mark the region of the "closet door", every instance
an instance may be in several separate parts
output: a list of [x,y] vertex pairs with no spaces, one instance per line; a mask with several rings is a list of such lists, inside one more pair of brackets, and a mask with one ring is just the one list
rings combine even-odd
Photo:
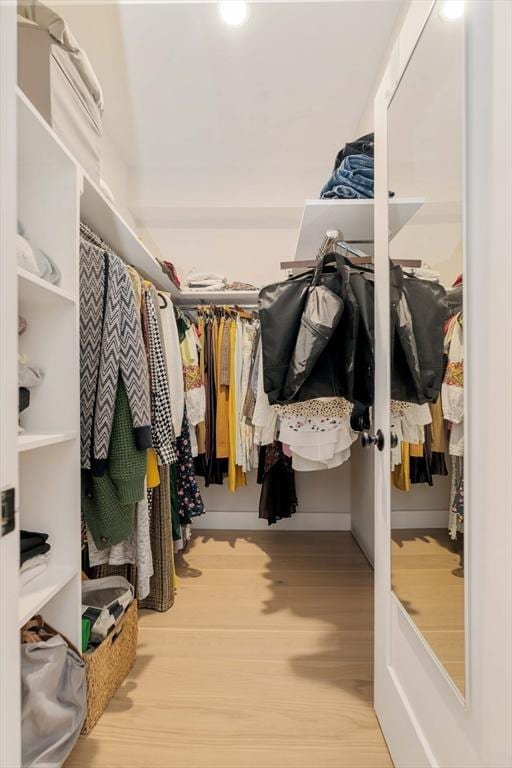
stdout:
[[20,730],[18,592],[19,545],[15,511],[17,507],[17,418],[18,400],[17,377],[17,294],[16,251],[16,5],[0,3],[0,410],[0,484],[2,495],[2,529],[0,535],[0,765],[14,768],[20,764]]
[[[435,766],[443,768],[504,768],[512,765],[512,500],[511,445],[512,423],[512,302],[511,233],[512,187],[511,52],[512,4],[486,0],[463,2],[413,2],[376,99],[375,125],[376,137],[375,247],[376,269],[376,389],[375,422],[381,440],[375,440],[375,708],[396,768]],[[446,437],[447,476],[437,475],[440,465],[413,445],[414,428],[429,420],[419,405],[405,426],[397,400],[397,368],[405,362],[398,359],[396,335],[391,336],[391,316],[405,325],[410,322],[403,306],[392,308],[394,278],[388,259],[421,259],[447,291],[452,325],[442,323],[444,344],[448,354],[442,405],[453,426]],[[388,240],[389,193],[423,199],[422,207],[394,240]],[[419,335],[427,330],[432,341],[431,319],[416,308],[412,321]],[[429,449],[434,449],[435,415],[429,405],[430,416]],[[431,471],[433,485],[422,482]],[[451,288],[461,274],[462,286]],[[396,451],[394,437],[402,438]],[[392,462],[398,466],[392,477]]]

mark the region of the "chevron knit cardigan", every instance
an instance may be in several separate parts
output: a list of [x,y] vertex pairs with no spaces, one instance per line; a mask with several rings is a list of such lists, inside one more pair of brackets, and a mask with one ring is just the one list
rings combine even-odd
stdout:
[[81,378],[81,462],[83,468],[91,469],[98,477],[105,471],[111,433],[119,372],[122,377],[131,411],[137,448],[141,450],[151,446],[151,421],[148,365],[134,292],[126,267],[118,256],[103,245],[92,241],[82,233],[80,251],[80,356]]

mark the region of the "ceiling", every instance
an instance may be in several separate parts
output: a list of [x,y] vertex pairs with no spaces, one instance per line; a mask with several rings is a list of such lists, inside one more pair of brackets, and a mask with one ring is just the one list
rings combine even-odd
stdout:
[[403,0],[343,1],[337,2],[251,2],[249,20],[237,29],[226,27],[218,17],[216,3],[79,3],[54,5],[67,18],[77,38],[88,53],[104,89],[105,103],[104,126],[131,173],[131,206],[142,223],[160,225],[184,217],[193,220],[195,209],[221,209],[221,218],[236,218],[235,210],[244,208],[265,213],[266,208],[292,209],[309,196],[317,196],[341,144],[353,137],[378,77]]

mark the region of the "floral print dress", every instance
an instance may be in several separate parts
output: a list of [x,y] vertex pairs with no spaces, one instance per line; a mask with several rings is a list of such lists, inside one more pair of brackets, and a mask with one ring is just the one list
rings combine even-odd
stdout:
[[176,449],[178,457],[177,466],[177,496],[181,521],[183,525],[189,523],[192,517],[196,517],[205,513],[203,501],[196,480],[190,438],[188,417],[186,407],[184,413],[181,434],[176,440]]

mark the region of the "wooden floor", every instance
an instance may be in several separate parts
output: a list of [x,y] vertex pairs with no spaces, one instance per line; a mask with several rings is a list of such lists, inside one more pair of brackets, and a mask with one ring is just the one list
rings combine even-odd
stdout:
[[464,694],[465,665],[464,608],[464,579],[461,555],[444,529],[394,530],[392,538],[392,584],[395,592],[460,691]]
[[372,707],[372,571],[349,533],[211,532],[198,535],[180,566],[181,584],[174,607],[167,614],[147,613],[141,617],[138,659],[130,676],[90,736],[81,738],[65,768],[388,768],[392,765]]

